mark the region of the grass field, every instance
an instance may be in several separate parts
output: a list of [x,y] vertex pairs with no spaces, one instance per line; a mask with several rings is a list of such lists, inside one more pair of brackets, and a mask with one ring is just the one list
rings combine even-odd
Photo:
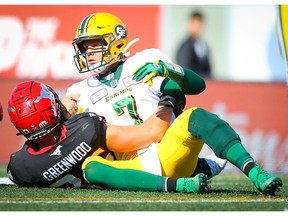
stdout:
[[[42,189],[11,186],[0,186],[0,210],[3,211],[282,211],[284,214],[284,209],[288,207],[288,176],[280,175],[284,184],[281,189],[281,192],[274,196],[265,196],[260,194],[254,187],[248,178],[241,174],[233,174],[223,173],[212,180],[212,193],[199,195],[191,194],[170,193],[158,192],[139,192],[117,191],[111,191],[92,189],[71,189],[49,188]],[[0,177],[6,177],[6,172],[5,167],[0,167]]]

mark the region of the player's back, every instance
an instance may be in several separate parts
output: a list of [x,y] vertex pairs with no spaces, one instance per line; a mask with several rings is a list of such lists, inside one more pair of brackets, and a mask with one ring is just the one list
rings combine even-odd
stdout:
[[36,141],[31,142],[27,141],[19,151],[11,155],[8,167],[8,175],[11,180],[20,186],[47,187],[79,187],[87,184],[83,177],[81,166],[84,160],[89,156],[101,145],[105,145],[105,128],[99,117],[93,114],[91,118],[89,112],[84,114],[76,115],[75,117],[68,120],[62,127],[62,136],[57,144],[53,145],[49,148],[45,148],[39,151],[35,151]]

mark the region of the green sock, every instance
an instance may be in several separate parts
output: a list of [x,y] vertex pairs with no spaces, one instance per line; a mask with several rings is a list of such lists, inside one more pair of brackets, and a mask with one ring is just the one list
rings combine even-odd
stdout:
[[233,145],[229,148],[229,149],[226,154],[226,157],[228,160],[230,162],[240,169],[243,173],[244,171],[244,165],[249,161],[254,161],[253,159],[241,143],[237,143]]
[[102,187],[106,189],[125,190],[136,191],[166,191],[166,177],[156,175],[142,171],[130,169],[120,169],[116,168],[97,162],[89,162],[83,171],[86,180],[90,183]]

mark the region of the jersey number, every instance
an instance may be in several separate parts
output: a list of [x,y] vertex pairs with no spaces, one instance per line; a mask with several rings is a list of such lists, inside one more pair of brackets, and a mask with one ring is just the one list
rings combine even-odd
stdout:
[[140,117],[137,111],[136,104],[134,97],[131,95],[127,97],[126,97],[121,100],[117,102],[112,105],[118,116],[122,115],[124,112],[124,108],[126,108],[130,116],[135,120],[134,125],[138,125],[142,123],[143,123],[143,121]]

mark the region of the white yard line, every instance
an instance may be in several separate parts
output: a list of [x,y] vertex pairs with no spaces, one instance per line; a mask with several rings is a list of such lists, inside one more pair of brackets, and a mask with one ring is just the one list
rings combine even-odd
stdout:
[[248,203],[255,202],[287,202],[288,205],[288,200],[286,199],[245,199],[247,200],[239,199],[227,199],[223,200],[215,199],[211,199],[179,200],[152,200],[154,199],[148,200],[133,200],[129,199],[131,200],[0,200],[0,204],[10,203],[13,204],[29,204],[33,203],[37,204],[41,203],[52,204],[79,203],[206,203],[226,203],[243,202],[241,203],[250,202]]

